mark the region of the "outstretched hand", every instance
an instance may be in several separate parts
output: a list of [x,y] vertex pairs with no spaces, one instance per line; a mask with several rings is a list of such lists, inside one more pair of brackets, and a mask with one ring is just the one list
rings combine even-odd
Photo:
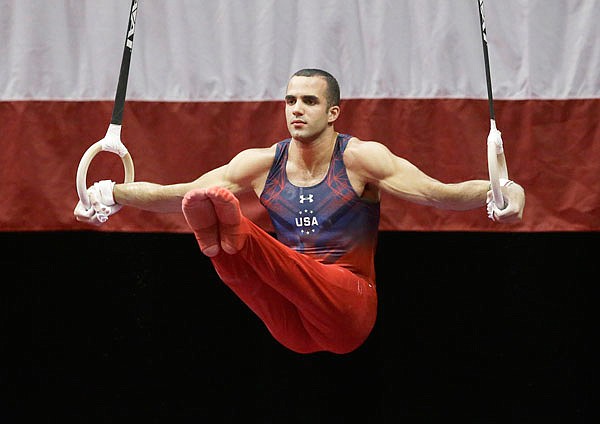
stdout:
[[109,180],[103,180],[93,184],[87,191],[91,206],[87,210],[80,200],[73,211],[77,221],[83,222],[98,226],[107,221],[109,216],[113,215],[120,210],[122,206],[115,203],[112,191],[115,183]]
[[499,209],[493,200],[493,195],[491,189],[487,194],[487,207],[488,217],[494,221],[501,223],[515,223],[521,221],[525,204],[525,193],[523,187],[512,181],[508,181],[510,182],[502,187],[502,192],[506,205],[504,209]]

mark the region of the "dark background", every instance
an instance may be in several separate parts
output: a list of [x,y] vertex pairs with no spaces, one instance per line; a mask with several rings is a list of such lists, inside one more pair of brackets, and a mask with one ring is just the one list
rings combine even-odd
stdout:
[[377,255],[379,314],[374,331],[363,346],[346,356],[323,353],[302,356],[287,350],[274,341],[259,320],[219,280],[206,257],[200,254],[192,234],[77,232],[0,233],[2,275],[2,344],[1,379],[5,395],[0,398],[0,422],[121,422],[134,420],[149,423],[218,422],[298,423],[402,423],[425,422],[502,423],[590,423],[591,385],[597,378],[590,347],[597,332],[587,332],[586,321],[598,286],[598,233],[467,233],[381,232]]

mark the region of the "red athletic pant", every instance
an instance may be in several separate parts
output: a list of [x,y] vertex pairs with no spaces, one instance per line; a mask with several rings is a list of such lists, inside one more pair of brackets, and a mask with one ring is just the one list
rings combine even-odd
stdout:
[[248,236],[243,248],[238,253],[231,255],[222,251],[211,259],[218,274],[223,281],[264,323],[275,339],[288,348],[299,353],[326,351],[337,353],[347,353],[359,347],[369,335],[374,325],[377,312],[377,296],[375,286],[344,268],[334,264],[323,264],[284,245],[245,217],[242,217],[242,227]]

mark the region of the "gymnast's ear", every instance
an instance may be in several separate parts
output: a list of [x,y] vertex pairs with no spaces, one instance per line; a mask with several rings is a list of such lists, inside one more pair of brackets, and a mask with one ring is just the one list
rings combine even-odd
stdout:
[[337,120],[340,114],[340,107],[336,105],[337,106],[332,106],[329,108],[328,115],[328,122],[331,123],[332,123]]

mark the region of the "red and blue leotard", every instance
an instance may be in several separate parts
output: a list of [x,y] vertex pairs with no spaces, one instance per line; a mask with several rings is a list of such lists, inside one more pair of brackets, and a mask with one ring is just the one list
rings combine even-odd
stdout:
[[336,263],[375,282],[374,257],[377,240],[380,211],[379,202],[367,202],[357,195],[350,183],[343,160],[343,153],[351,136],[342,134],[337,137],[327,175],[320,183],[310,187],[301,187],[293,185],[288,179],[285,169],[287,161],[290,138],[277,144],[275,158],[259,201],[268,209],[278,240],[297,251],[308,255],[326,264]]
[[211,259],[216,270],[223,281],[264,323],[275,339],[291,350],[301,353],[324,351],[346,353],[358,348],[366,339],[374,326],[377,312],[377,295],[375,285],[374,258],[379,218],[379,203],[366,202],[357,195],[350,184],[343,161],[343,153],[351,136],[338,135],[328,172],[323,181],[313,187],[297,187],[290,183],[285,173],[290,139],[278,143],[275,157],[260,199],[268,211],[276,232],[277,240],[243,215],[241,227],[248,236],[241,250],[232,256],[222,251]]

